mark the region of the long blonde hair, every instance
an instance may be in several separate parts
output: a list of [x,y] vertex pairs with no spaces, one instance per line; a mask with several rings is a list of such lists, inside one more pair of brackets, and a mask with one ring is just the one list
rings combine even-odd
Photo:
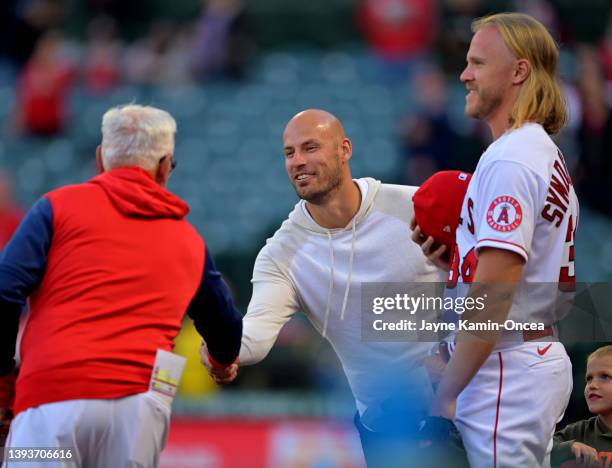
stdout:
[[502,37],[506,45],[516,58],[528,60],[531,65],[531,72],[523,84],[510,116],[510,123],[512,128],[517,128],[521,126],[527,121],[534,121],[541,124],[548,134],[557,134],[565,124],[567,119],[566,104],[557,74],[558,47],[551,35],[542,24],[530,16],[522,13],[500,13],[477,19],[472,23],[472,29],[474,33],[486,26],[494,26]]

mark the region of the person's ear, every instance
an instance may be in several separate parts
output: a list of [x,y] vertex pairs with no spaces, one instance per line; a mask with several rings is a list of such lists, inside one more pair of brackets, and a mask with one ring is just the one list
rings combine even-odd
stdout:
[[340,146],[341,152],[341,156],[343,161],[348,162],[352,155],[352,143],[350,139],[346,138],[344,138]]
[[105,172],[105,170],[103,164],[101,148],[101,145],[98,145],[96,149],[96,167],[98,174]]
[[155,181],[160,185],[164,187],[166,186],[171,170],[171,162],[172,154],[167,154],[161,158],[157,166],[155,176]]
[[525,59],[518,59],[515,65],[513,76],[513,81],[512,79],[513,84],[518,85],[522,84],[529,76],[531,72],[532,68],[530,62]]

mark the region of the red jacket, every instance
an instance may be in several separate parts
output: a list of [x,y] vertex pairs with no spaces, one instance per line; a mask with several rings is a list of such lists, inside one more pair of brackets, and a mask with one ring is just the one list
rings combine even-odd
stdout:
[[[192,226],[182,218],[188,213],[188,206],[177,197],[156,184],[148,174],[139,168],[121,168],[101,174],[87,183],[65,187],[48,193],[38,210],[43,212],[40,223],[51,223],[47,240],[34,243],[47,253],[39,284],[30,294],[30,313],[21,344],[22,361],[16,388],[15,413],[48,402],[88,398],[115,398],[146,391],[157,348],[171,351],[184,314],[202,287],[205,270],[205,243]],[[238,354],[240,337],[233,335],[234,350],[228,355],[217,352],[216,360],[231,361]],[[0,267],[0,300],[2,292],[2,271]],[[44,215],[47,204],[51,211]]]

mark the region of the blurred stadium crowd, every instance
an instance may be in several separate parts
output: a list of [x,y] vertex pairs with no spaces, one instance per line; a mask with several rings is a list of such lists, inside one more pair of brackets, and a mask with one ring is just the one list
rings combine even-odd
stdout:
[[[561,73],[570,110],[569,124],[557,140],[571,169],[582,208],[576,248],[578,281],[611,281],[612,272],[612,8],[607,0],[315,0],[307,1],[163,0],[3,0],[0,10],[0,208],[0,248],[23,210],[46,191],[63,184],[85,180],[94,174],[94,152],[100,138],[100,118],[113,105],[131,102],[154,105],[171,112],[178,122],[176,157],[179,165],[169,186],[191,205],[190,221],[200,230],[236,292],[238,305],[245,309],[250,293],[250,277],[255,255],[296,201],[282,164],[281,134],[287,119],[303,108],[320,107],[335,113],[344,123],[355,150],[352,164],[355,177],[370,175],[387,182],[417,185],[439,169],[473,170],[490,137],[485,127],[463,116],[464,88],[458,78],[471,37],[470,22],[475,17],[499,11],[516,10],[527,12],[544,23],[561,45]],[[238,389],[277,388],[347,391],[332,352],[305,323],[294,319],[285,329],[273,354],[259,367],[244,370],[234,387]],[[196,332],[187,326],[178,342],[178,351],[193,355],[182,386],[185,395],[198,395],[213,388],[197,364]],[[319,413],[333,413],[333,404]]]

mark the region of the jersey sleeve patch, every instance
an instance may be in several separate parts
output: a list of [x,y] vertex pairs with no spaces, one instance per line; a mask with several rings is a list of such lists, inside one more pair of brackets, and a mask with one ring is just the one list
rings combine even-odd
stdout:
[[499,196],[494,199],[487,210],[487,224],[493,229],[500,232],[509,232],[518,228],[522,222],[523,214],[520,203],[514,198],[510,196],[505,195],[503,196]]

